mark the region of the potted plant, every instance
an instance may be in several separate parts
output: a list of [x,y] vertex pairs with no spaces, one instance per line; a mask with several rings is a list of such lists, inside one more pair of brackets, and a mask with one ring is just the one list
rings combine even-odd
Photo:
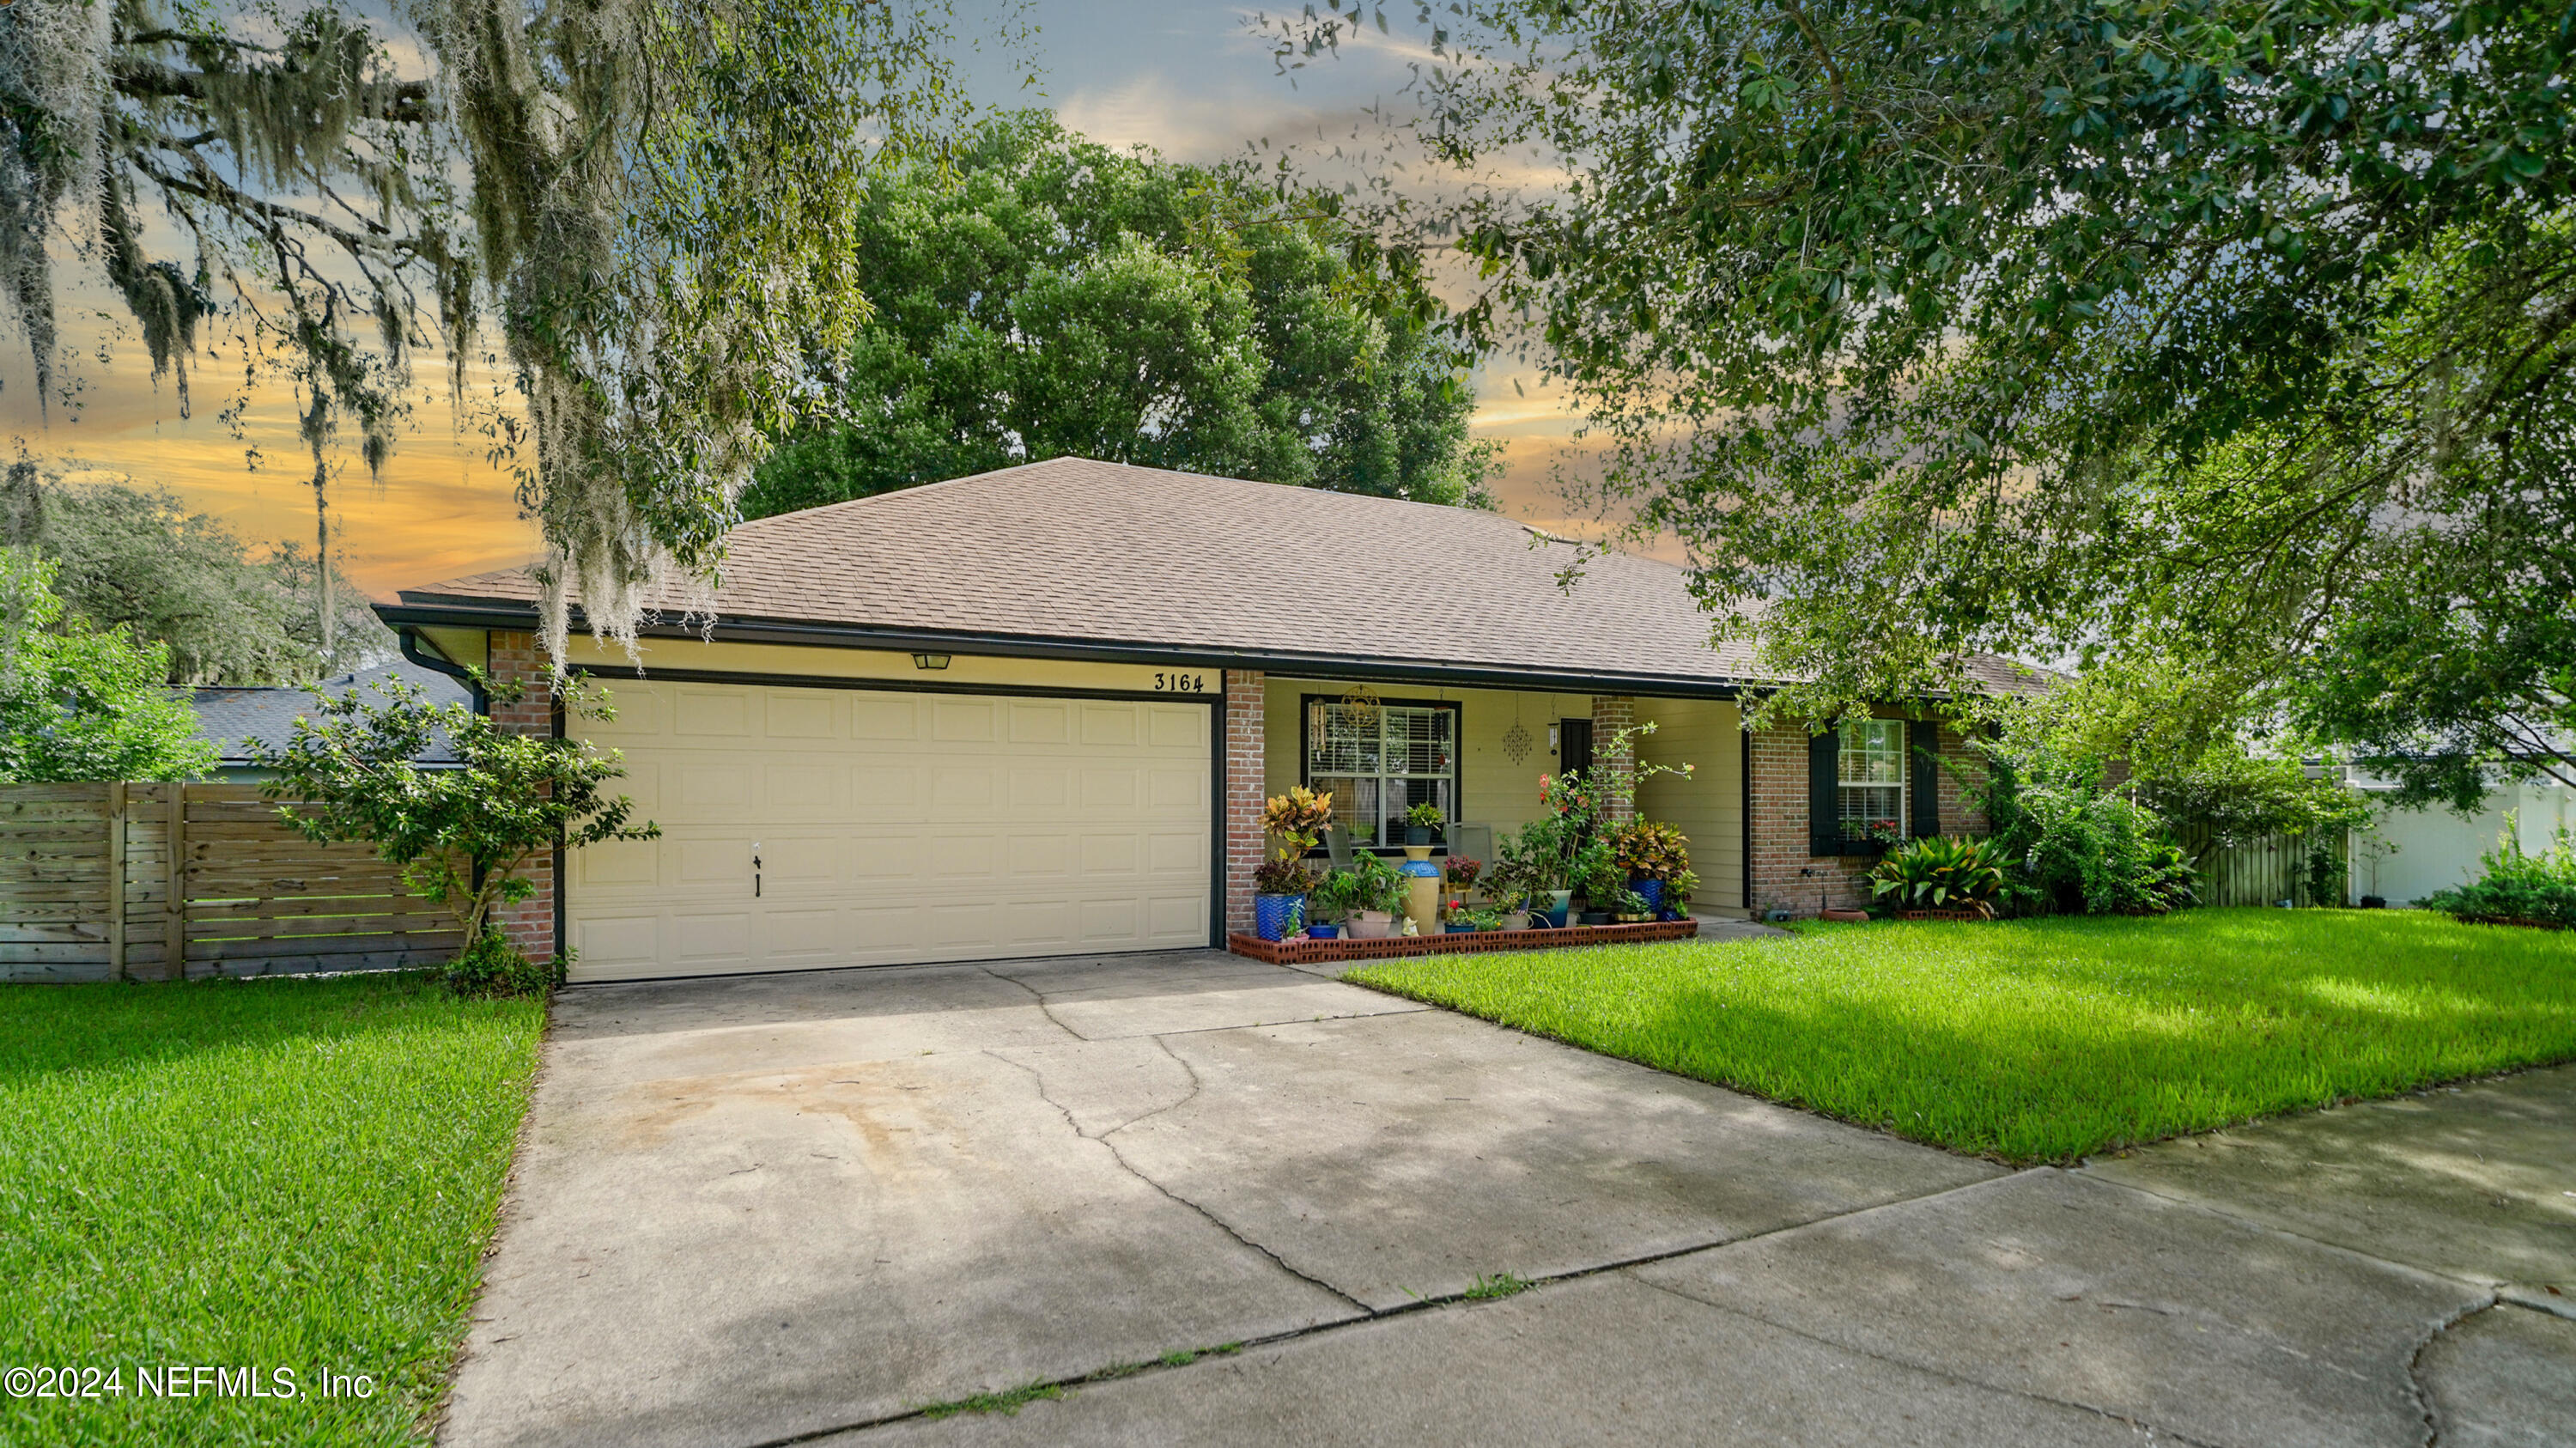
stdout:
[[1433,835],[1443,827],[1446,821],[1442,809],[1436,804],[1427,801],[1412,806],[1405,813],[1405,844],[1410,847],[1427,847],[1432,843]]
[[1303,926],[1305,896],[1313,883],[1304,859],[1331,820],[1332,798],[1329,792],[1320,794],[1301,786],[1264,802],[1264,829],[1274,843],[1272,856],[1255,871],[1255,932],[1264,940],[1279,941]]
[[1472,933],[1477,927],[1473,924],[1463,900],[1452,898],[1444,902],[1441,919],[1444,933]]
[[1661,914],[1670,882],[1689,872],[1687,837],[1672,825],[1639,819],[1622,827],[1612,835],[1613,854],[1620,869],[1625,873],[1631,890],[1645,900],[1648,914]]
[[1463,895],[1474,891],[1484,872],[1484,863],[1471,857],[1450,855],[1445,862],[1445,871],[1449,884]]
[[1355,858],[1352,868],[1344,873],[1351,881],[1352,905],[1345,919],[1352,939],[1380,939],[1393,937],[1398,930],[1396,913],[1402,905],[1408,880],[1390,864],[1378,855],[1363,853]]
[[1572,882],[1570,827],[1562,817],[1551,815],[1531,822],[1515,835],[1500,836],[1495,843],[1498,867],[1508,868],[1528,893],[1526,904],[1534,916],[1545,918],[1550,927],[1560,928],[1568,923]]
[[1308,897],[1308,933],[1314,939],[1338,938],[1344,923],[1360,905],[1361,887],[1356,875],[1350,871],[1333,871],[1317,884]]
[[1613,913],[1633,894],[1626,888],[1626,877],[1617,864],[1609,840],[1597,839],[1582,847],[1576,856],[1573,868],[1573,887],[1583,895],[1584,907],[1580,913],[1580,923],[1587,925],[1605,925],[1611,923]]
[[1498,858],[1491,870],[1483,875],[1483,891],[1488,908],[1496,915],[1497,928],[1515,929],[1526,928],[1531,923],[1528,908],[1532,893],[1526,868],[1510,860],[1498,849]]

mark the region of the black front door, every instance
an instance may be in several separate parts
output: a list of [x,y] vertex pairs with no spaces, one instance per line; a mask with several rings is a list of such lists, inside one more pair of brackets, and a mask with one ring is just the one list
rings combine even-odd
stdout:
[[1561,771],[1588,770],[1593,762],[1593,744],[1592,721],[1588,719],[1565,719],[1560,722],[1559,767]]

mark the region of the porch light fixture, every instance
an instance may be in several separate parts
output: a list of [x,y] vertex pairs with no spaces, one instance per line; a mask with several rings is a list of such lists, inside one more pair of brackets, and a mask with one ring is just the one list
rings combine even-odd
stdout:
[[918,670],[944,670],[949,667],[951,655],[943,653],[916,652],[911,656]]

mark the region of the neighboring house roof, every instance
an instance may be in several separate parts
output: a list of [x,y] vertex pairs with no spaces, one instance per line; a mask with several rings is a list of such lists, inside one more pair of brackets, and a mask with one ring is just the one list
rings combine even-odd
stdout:
[[[404,660],[339,676],[309,687],[202,687],[193,691],[198,737],[216,744],[222,767],[234,768],[248,766],[247,743],[257,739],[282,748],[292,739],[295,721],[310,711],[317,691],[339,696],[358,690],[371,691],[380,681],[395,680],[420,688],[431,704],[470,703],[471,695],[462,681]],[[456,757],[442,734],[415,761],[428,764],[456,763]]]
[[[1273,669],[1364,663],[1383,673],[1414,667],[1726,685],[1754,677],[1749,648],[1714,646],[1681,567],[1616,552],[1582,559],[1579,582],[1559,584],[1578,549],[1496,513],[1064,457],[751,522],[731,533],[716,606],[723,634],[779,625],[771,636],[880,634],[884,648],[920,641],[1080,644],[1089,648],[1251,659]],[[539,586],[523,567],[407,590],[383,612],[396,623],[532,617]],[[659,601],[669,615],[686,615],[692,600],[676,591]]]

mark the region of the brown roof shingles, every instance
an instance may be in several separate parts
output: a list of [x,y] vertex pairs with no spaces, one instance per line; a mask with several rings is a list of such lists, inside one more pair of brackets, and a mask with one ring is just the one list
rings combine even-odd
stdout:
[[[1499,514],[1068,458],[1062,458],[746,523],[731,535],[717,606],[723,618],[1169,646],[1214,652],[1281,653],[1706,680],[1742,677],[1749,666],[1744,650],[1709,647],[1710,620],[1693,605],[1682,569],[1618,553],[1589,558],[1576,585],[1560,589],[1555,576],[1576,554]],[[462,600],[531,603],[538,593],[530,571],[516,568],[401,592],[406,605]]]
[[[745,523],[733,532],[716,605],[723,620],[812,624],[1272,655],[1713,683],[1755,677],[1749,649],[1709,644],[1712,620],[1695,606],[1681,568],[1616,552],[1588,557],[1571,588],[1557,581],[1578,551],[1494,513],[1064,457]],[[401,592],[406,606],[461,602],[533,604],[539,591],[528,570],[515,568]],[[1970,678],[1990,689],[2043,689],[2045,674],[1984,654],[1968,661]]]

